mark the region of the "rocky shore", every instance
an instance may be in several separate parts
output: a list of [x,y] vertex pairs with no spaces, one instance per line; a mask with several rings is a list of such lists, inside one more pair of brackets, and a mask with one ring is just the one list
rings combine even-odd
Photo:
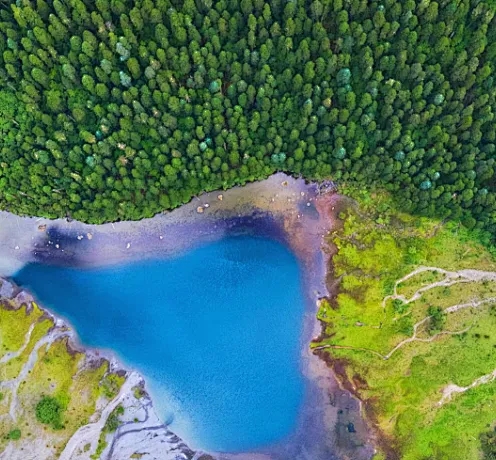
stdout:
[[[23,218],[4,212],[0,213],[0,275],[6,277],[13,276],[25,263],[38,262],[83,267],[101,266],[158,257],[170,257],[194,247],[229,235],[247,233],[276,239],[287,245],[298,257],[303,267],[306,304],[304,327],[301,336],[301,369],[308,381],[305,407],[300,416],[297,429],[290,438],[259,452],[231,454],[195,452],[165,426],[153,411],[153,396],[147,395],[144,381],[137,373],[124,370],[110,354],[86,349],[87,360],[107,358],[113,367],[125,373],[126,380],[116,398],[99,408],[90,423],[79,428],[68,441],[60,458],[65,460],[88,459],[95,450],[106,419],[117,405],[124,406],[124,415],[120,417],[121,424],[115,432],[106,436],[106,446],[101,455],[101,459],[208,459],[267,460],[312,459],[371,459],[373,448],[366,425],[362,419],[360,404],[349,392],[342,388],[325,363],[311,352],[309,345],[321,332],[316,317],[318,299],[329,296],[327,273],[331,249],[326,246],[325,237],[335,223],[339,199],[332,191],[332,183],[320,186],[291,178],[283,174],[276,174],[269,179],[226,191],[208,193],[173,211],[137,222],[121,222],[95,226],[73,221]],[[11,299],[22,298],[24,303],[31,301],[28,294],[5,282],[0,289],[0,297]],[[71,346],[83,350],[72,329],[69,333]],[[17,456],[13,442],[8,447],[9,459],[30,457]],[[71,329],[63,320],[56,320],[57,328]],[[36,456],[40,460],[54,458],[47,452]],[[194,446],[194,440],[185,440],[189,445]]]

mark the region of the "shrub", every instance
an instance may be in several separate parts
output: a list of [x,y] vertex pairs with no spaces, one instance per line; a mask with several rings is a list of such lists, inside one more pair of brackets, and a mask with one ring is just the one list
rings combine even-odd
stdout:
[[43,396],[36,406],[35,413],[36,411],[36,417],[38,421],[44,424],[51,425],[55,429],[63,429],[62,420],[62,413],[63,409],[61,404],[56,398],[48,396]]
[[15,429],[13,430],[12,430],[8,433],[7,438],[10,440],[19,440],[21,437],[21,430],[19,429]]

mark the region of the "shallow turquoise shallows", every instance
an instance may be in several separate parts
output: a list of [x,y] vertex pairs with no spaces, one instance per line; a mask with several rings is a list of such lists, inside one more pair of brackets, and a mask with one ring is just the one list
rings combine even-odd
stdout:
[[154,397],[154,402],[165,422],[171,422],[171,429],[196,448],[218,451],[233,452],[262,448],[282,440],[294,430],[302,403],[304,387],[300,366],[300,340],[303,323],[303,301],[300,269],[296,258],[283,245],[270,240],[251,237],[232,237],[194,250],[175,259],[147,261],[96,269],[67,268],[37,264],[29,264],[14,277],[19,285],[29,287],[41,303],[69,320],[77,330],[83,344],[112,350],[127,364],[139,370],[145,377]]

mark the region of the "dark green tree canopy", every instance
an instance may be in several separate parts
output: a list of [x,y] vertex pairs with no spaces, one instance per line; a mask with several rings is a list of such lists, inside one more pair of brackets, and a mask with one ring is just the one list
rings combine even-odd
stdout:
[[496,6],[490,1],[468,0],[435,2],[342,0],[183,0],[18,0],[0,8],[0,207],[18,213],[52,217],[67,216],[90,222],[141,218],[181,204],[202,191],[225,188],[266,177],[277,169],[308,178],[332,177],[336,180],[380,185],[393,192],[406,210],[462,220],[463,224],[494,230],[496,218],[496,106],[494,76],[496,61]]

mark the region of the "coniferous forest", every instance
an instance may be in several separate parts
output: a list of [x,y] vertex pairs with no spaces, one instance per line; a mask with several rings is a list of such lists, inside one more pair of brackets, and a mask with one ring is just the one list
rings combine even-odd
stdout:
[[182,204],[203,191],[233,186],[283,171],[310,179],[331,178],[337,181],[386,187],[407,211],[461,220],[466,226],[493,230],[496,218],[496,83],[496,5],[491,1],[465,0],[381,0],[20,0],[0,0],[0,207],[17,213],[53,217],[69,216],[87,222],[142,218]]

